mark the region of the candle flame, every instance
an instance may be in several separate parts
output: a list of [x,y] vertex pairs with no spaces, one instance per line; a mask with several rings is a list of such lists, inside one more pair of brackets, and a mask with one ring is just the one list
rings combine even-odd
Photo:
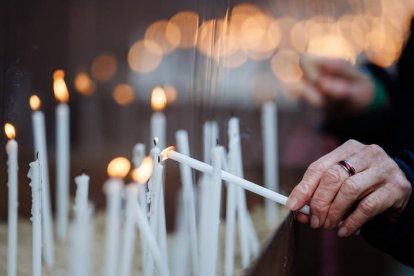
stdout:
[[53,86],[55,98],[60,102],[62,103],[66,103],[69,99],[69,95],[68,90],[66,84],[64,80],[64,71],[62,70],[56,70],[54,74],[54,81]]
[[144,158],[144,159],[139,167],[133,170],[132,174],[132,178],[135,182],[140,183],[144,183],[151,177],[153,170],[153,161],[151,157],[148,156]]
[[161,111],[165,109],[167,101],[165,93],[163,88],[161,87],[155,87],[152,92],[151,101],[151,105],[154,111]]
[[9,138],[7,139],[14,139],[16,137],[16,133],[15,128],[12,124],[8,123],[6,123],[4,127],[5,132],[7,137]]
[[128,159],[124,157],[117,157],[110,161],[107,168],[107,172],[110,177],[123,178],[127,175],[130,170],[131,165]]
[[171,151],[175,150],[176,148],[175,146],[171,146],[166,148],[160,153],[160,156],[162,160],[163,161],[167,159],[168,159],[168,153]]
[[30,106],[33,111],[35,111],[39,110],[41,106],[41,102],[40,98],[36,95],[32,95],[29,100]]

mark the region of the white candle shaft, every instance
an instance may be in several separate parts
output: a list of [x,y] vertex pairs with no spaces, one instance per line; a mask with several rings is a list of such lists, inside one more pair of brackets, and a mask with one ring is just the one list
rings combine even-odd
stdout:
[[137,224],[141,235],[144,236],[148,246],[159,272],[159,275],[169,276],[169,271],[167,261],[162,258],[162,255],[152,232],[151,231],[148,221],[145,215],[142,211],[137,201],[135,207],[135,212]]
[[57,221],[57,238],[61,241],[65,240],[67,235],[68,215],[69,186],[70,170],[70,135],[69,124],[70,126],[69,117],[69,105],[61,103],[57,106],[56,111],[56,199]]
[[41,170],[42,192],[42,231],[43,239],[42,250],[46,266],[51,267],[54,263],[54,246],[53,229],[51,213],[50,188],[49,185],[49,173],[46,138],[45,119],[42,111],[35,111],[32,115],[32,123],[34,139],[35,156],[39,159]]
[[[197,275],[199,271],[199,257],[196,218],[193,182],[192,174],[191,169],[187,164],[181,163],[180,166],[180,171],[183,188],[184,211],[186,216],[186,221],[188,224],[188,231],[190,242],[191,253],[193,274]],[[184,130],[178,130],[176,134],[177,147],[180,152],[188,157],[190,154],[189,144],[188,137],[188,133]]]
[[132,161],[134,165],[135,168],[138,168],[145,157],[145,145],[141,143],[137,143],[134,147],[132,153]]
[[[285,196],[265,188],[248,180],[244,179],[225,171],[222,171],[222,179],[228,182],[239,186],[249,191],[274,201],[285,206],[288,198]],[[168,152],[168,158],[169,158],[178,162],[186,165],[196,170],[207,173],[212,174],[212,166],[190,157],[172,150]],[[310,214],[310,210],[308,204],[299,210],[305,214]]]
[[8,276],[15,276],[16,274],[17,241],[17,237],[18,209],[18,143],[13,139],[7,142],[6,149],[8,157],[8,257],[8,261],[7,270]]
[[89,259],[89,238],[90,224],[90,209],[88,203],[89,178],[86,174],[82,174],[82,175],[75,177],[75,183],[77,188],[75,198],[75,221],[73,230],[72,245],[72,267],[73,275],[88,275],[88,265],[87,263]]
[[210,249],[207,260],[208,265],[207,266],[208,271],[205,275],[217,275],[217,264],[219,253],[219,233],[220,215],[221,197],[221,193],[222,185],[221,187],[222,178],[221,180],[222,163],[223,147],[216,147],[213,152],[212,160],[213,168],[213,172],[211,178],[211,198],[212,206],[210,223],[209,227],[211,232],[209,238]]
[[[269,189],[275,191],[279,191],[278,164],[277,130],[277,110],[275,102],[268,102],[263,105],[262,110],[262,115],[261,122],[262,126],[263,148],[264,179],[264,186]],[[269,200],[265,200],[266,215],[267,223],[269,227],[274,227],[276,223],[276,219],[277,211],[275,203]]]
[[165,148],[166,144],[166,119],[165,115],[161,112],[156,112],[152,115],[150,125],[150,145],[153,145],[153,141],[156,136],[158,138],[158,142],[157,146],[160,148]]
[[107,198],[107,207],[106,230],[106,241],[105,264],[106,265],[105,274],[106,276],[110,276],[117,275],[118,263],[120,222],[121,210],[121,192],[123,184],[121,179],[114,178],[110,178],[105,184],[104,188]]
[[123,276],[127,276],[131,275],[132,263],[134,253],[135,243],[135,205],[138,199],[138,195],[139,189],[138,184],[131,184],[126,187],[126,215],[125,220],[122,237],[123,240],[122,245],[120,275]]
[[41,276],[41,260],[42,254],[41,250],[42,240],[42,227],[41,223],[42,218],[41,207],[41,192],[42,188],[41,175],[41,170],[40,163],[37,159],[36,161],[30,163],[30,168],[28,176],[31,180],[30,184],[32,191],[32,208],[31,212],[32,228],[32,276]]

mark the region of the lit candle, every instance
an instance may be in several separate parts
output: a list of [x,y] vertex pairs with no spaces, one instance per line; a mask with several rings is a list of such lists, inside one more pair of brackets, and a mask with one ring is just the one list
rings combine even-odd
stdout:
[[41,258],[42,254],[41,250],[42,240],[42,229],[41,222],[42,218],[41,207],[42,206],[41,199],[42,184],[41,179],[41,169],[39,160],[30,163],[30,168],[28,176],[31,180],[30,186],[32,190],[32,208],[31,212],[32,230],[32,276],[41,276]]
[[105,275],[110,276],[117,275],[118,271],[119,235],[120,229],[121,203],[121,194],[123,186],[123,178],[127,175],[130,169],[130,162],[125,157],[117,157],[108,164],[107,172],[110,177],[104,185],[104,189],[107,199],[106,237],[105,267]]
[[[262,115],[261,120],[262,128],[263,150],[264,181],[264,186],[269,189],[275,191],[279,191],[278,164],[277,130],[277,110],[275,102],[266,102],[262,108]],[[277,218],[276,205],[272,200],[265,200],[265,208],[267,224],[269,229],[273,229],[276,225]]]
[[7,270],[8,276],[12,276],[16,275],[17,240],[18,199],[18,145],[15,139],[16,134],[14,126],[6,122],[5,127],[5,133],[9,140],[6,145],[6,150],[8,158],[8,203],[8,261]]
[[165,93],[162,87],[155,87],[152,92],[151,100],[151,104],[152,108],[155,112],[153,114],[151,118],[150,127],[150,141],[152,142],[155,137],[158,137],[158,146],[163,149],[166,145],[166,118],[162,111],[165,109],[167,102]]
[[[140,191],[139,186],[146,183],[152,172],[153,163],[151,157],[145,157],[142,162],[140,166],[135,169],[132,174],[132,177],[135,183],[133,184],[129,184],[126,188],[126,219],[124,224],[123,233],[122,237],[123,237],[122,245],[121,260],[120,275],[123,276],[131,275],[132,262],[134,253],[135,235],[135,205],[138,199],[138,195]],[[142,237],[141,242],[145,242],[144,237]]]
[[56,199],[57,221],[57,236],[58,240],[62,241],[66,240],[68,220],[69,178],[70,176],[70,144],[69,140],[70,138],[69,121],[70,111],[67,103],[69,99],[69,95],[67,87],[64,80],[64,73],[61,69],[54,72],[54,83],[53,85],[55,98],[59,103],[56,108],[56,186]]
[[[180,170],[181,180],[183,187],[184,213],[186,217],[188,236],[190,241],[190,245],[192,264],[193,274],[198,276],[199,266],[199,260],[197,232],[196,221],[195,202],[194,198],[193,181],[191,170],[190,166],[183,163],[179,163]],[[176,132],[176,138],[178,150],[181,153],[186,156],[190,156],[190,152],[188,138],[188,133],[184,130],[180,130]]]
[[31,108],[34,112],[32,114],[32,122],[34,141],[34,151],[40,163],[41,170],[42,200],[42,232],[43,237],[42,250],[46,266],[51,267],[54,263],[54,247],[53,228],[51,214],[50,192],[49,183],[49,175],[48,162],[46,136],[45,121],[43,112],[39,109],[41,105],[41,100],[35,95],[30,96],[30,104]]
[[83,173],[82,175],[75,177],[75,183],[77,188],[75,198],[75,221],[73,230],[72,245],[72,263],[71,263],[73,275],[88,275],[88,260],[90,260],[88,251],[89,249],[88,242],[89,244],[88,234],[90,221],[89,220],[90,212],[88,204],[89,176]]
[[[282,205],[286,205],[288,197],[270,190],[252,182],[232,174],[226,171],[222,170],[221,174],[222,180],[241,187],[251,192],[261,196],[272,200]],[[161,152],[160,156],[162,156],[163,160],[170,159],[174,160],[180,164],[184,164],[198,171],[211,174],[212,172],[212,166],[178,152],[174,151],[174,147],[168,147]],[[308,215],[310,214],[310,209],[308,205],[306,205],[298,211]]]

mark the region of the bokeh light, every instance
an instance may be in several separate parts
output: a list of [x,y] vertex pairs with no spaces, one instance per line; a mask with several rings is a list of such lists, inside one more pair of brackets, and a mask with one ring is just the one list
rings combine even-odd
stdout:
[[109,80],[113,77],[116,72],[117,68],[117,63],[116,59],[113,55],[109,54],[102,54],[96,57],[95,57],[92,63],[91,70],[92,75],[96,80],[104,82]]
[[175,102],[177,98],[178,95],[177,90],[173,85],[168,85],[164,86],[164,91],[167,103],[169,105]]
[[275,76],[282,81],[286,83],[291,83],[301,81],[303,74],[302,70],[300,66],[299,55],[295,52],[291,50],[284,49],[277,52],[273,57],[271,61],[271,65],[272,71]]
[[[158,44],[162,50],[164,54],[168,54],[175,50],[180,43],[181,39],[181,31],[173,22],[165,20],[160,20],[153,23],[146,29],[145,36],[145,43],[150,42]],[[152,48],[152,45],[148,46]]]
[[74,82],[75,89],[81,94],[86,96],[90,96],[91,95],[95,92],[96,88],[96,86],[94,82],[86,72],[82,71],[81,71],[76,74]]
[[135,98],[135,94],[134,90],[130,85],[126,84],[118,84],[114,89],[112,94],[114,101],[120,105],[127,105],[131,103],[132,103]]
[[196,44],[199,18],[196,12],[189,11],[183,11],[174,15],[169,21],[179,29],[181,36],[180,42],[177,46],[181,48],[193,48]]
[[139,40],[131,46],[128,55],[128,63],[131,69],[136,72],[141,73],[149,73],[153,71],[158,68],[162,61],[163,57],[163,52],[160,46],[156,43],[149,41],[144,42],[144,40]]

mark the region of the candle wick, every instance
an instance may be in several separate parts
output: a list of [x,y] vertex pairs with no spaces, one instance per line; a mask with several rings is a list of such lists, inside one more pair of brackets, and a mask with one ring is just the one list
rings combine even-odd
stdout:
[[217,137],[216,141],[216,145],[217,147],[220,143],[219,144],[219,139]]
[[157,146],[158,139],[156,136],[153,140],[154,147],[155,146]]
[[161,157],[159,155],[158,157],[158,163],[162,162],[161,161]]
[[39,152],[37,150],[36,155],[36,160],[40,159],[39,158]]

